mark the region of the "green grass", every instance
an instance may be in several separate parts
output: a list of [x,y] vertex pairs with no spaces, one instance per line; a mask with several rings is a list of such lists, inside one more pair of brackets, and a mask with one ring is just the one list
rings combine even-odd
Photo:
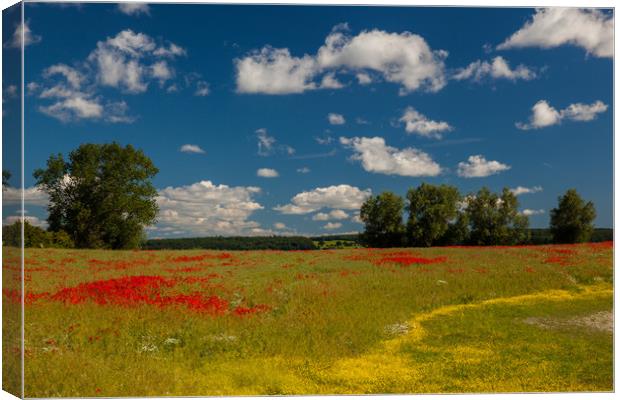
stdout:
[[[202,285],[188,282],[161,289],[161,295],[199,292],[206,296],[217,296],[229,302],[228,311],[216,316],[187,309],[184,305],[163,307],[140,304],[125,306],[93,303],[65,304],[46,297],[26,305],[26,397],[87,396],[198,395],[374,393],[502,392],[523,391],[612,391],[612,334],[585,327],[565,325],[553,330],[522,322],[529,317],[567,319],[612,309],[612,249],[608,246],[575,246],[515,248],[446,248],[379,250],[360,249],[305,252],[230,252],[233,258],[175,263],[174,257],[222,253],[201,251],[122,252],[116,251],[26,249],[26,294],[53,293],[82,283],[128,276],[159,276],[180,281],[185,277],[219,276]],[[444,263],[402,265],[379,259],[409,254],[423,258],[447,257]],[[233,314],[236,306],[252,307],[263,303],[270,310],[242,317]],[[11,320],[4,320],[3,332],[11,331]],[[103,268],[92,260],[113,262]],[[5,357],[5,370],[14,359]],[[5,284],[10,277],[5,265]],[[4,351],[10,339],[5,335]]]

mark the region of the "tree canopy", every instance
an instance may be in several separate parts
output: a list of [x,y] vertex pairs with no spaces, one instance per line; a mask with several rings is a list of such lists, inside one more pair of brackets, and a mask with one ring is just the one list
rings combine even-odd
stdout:
[[103,248],[122,249],[138,247],[144,236],[144,227],[155,222],[158,209],[155,198],[158,193],[150,181],[159,171],[145,154],[130,145],[123,147],[116,142],[108,144],[83,144],[69,154],[67,162],[60,153],[49,157],[46,169],[39,169],[34,172],[37,185],[49,195],[48,222],[50,231],[66,231],[69,235],[77,248]]
[[465,200],[467,204],[466,211],[468,215],[470,226],[469,243],[476,245],[511,245],[525,242],[528,238],[528,217],[518,213],[518,201],[516,197],[508,188],[504,188],[501,195],[493,194],[488,188],[484,187],[474,195],[468,196]]
[[592,202],[585,202],[575,189],[569,189],[563,196],[558,197],[558,207],[551,210],[550,215],[550,228],[554,243],[576,243],[589,241],[594,230],[594,226],[593,222],[596,217],[596,213],[595,208]]
[[372,196],[365,201],[361,207],[360,216],[365,225],[365,230],[361,235],[360,239],[365,244],[372,247],[395,247],[403,245],[404,233],[403,216],[404,202],[401,197],[391,192],[384,192],[376,196]]
[[423,183],[418,187],[409,189],[407,194],[409,218],[407,224],[407,230],[408,242],[415,246],[423,246],[428,247],[436,243],[447,233],[450,226],[450,222],[456,220],[458,212],[458,203],[460,199],[459,191],[455,187],[446,185],[437,186]]

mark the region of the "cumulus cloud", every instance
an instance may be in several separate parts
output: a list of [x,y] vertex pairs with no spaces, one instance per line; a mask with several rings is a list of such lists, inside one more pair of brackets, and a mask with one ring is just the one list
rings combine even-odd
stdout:
[[365,171],[390,175],[396,175],[416,177],[427,176],[436,176],[440,174],[442,170],[440,166],[426,153],[414,148],[409,148],[399,149],[386,145],[384,138],[380,137],[357,137],[349,138],[341,137],[340,142],[342,145],[353,150],[354,154],[350,159],[360,161]]
[[546,49],[566,45],[578,46],[586,50],[588,54],[600,57],[612,58],[614,51],[613,45],[614,41],[613,35],[614,29],[613,13],[608,13],[594,9],[584,9],[555,7],[544,9],[537,9],[531,20],[497,47],[499,50],[528,47],[537,47]]
[[329,73],[325,75],[324,75],[322,79],[320,87],[322,88],[329,89],[339,89],[345,87],[342,83],[337,80],[334,73]]
[[533,209],[523,209],[525,210],[521,211],[521,215],[528,216],[530,216],[543,214],[546,212],[542,209],[535,210]]
[[511,168],[510,166],[496,161],[487,161],[483,155],[473,155],[468,158],[467,162],[460,162],[458,165],[457,174],[462,177],[468,178],[485,177],[505,171]]
[[339,210],[354,210],[359,209],[365,200],[372,195],[371,189],[360,190],[359,188],[345,184],[326,187],[320,187],[310,191],[305,191],[297,194],[292,198],[290,203],[282,206],[275,207],[274,210],[278,211],[284,214],[307,214],[318,211],[325,208]]
[[255,51],[244,58],[235,60],[237,92],[244,93],[283,94],[299,93],[317,88],[317,84],[312,81],[317,72],[316,63],[312,56],[292,57],[288,49],[277,49],[267,46],[259,51]]
[[466,67],[459,70],[451,77],[456,80],[465,80],[470,79],[474,81],[479,82],[486,78],[499,79],[505,79],[513,81],[520,80],[531,80],[536,78],[536,73],[530,68],[524,65],[518,65],[515,69],[511,69],[509,64],[502,56],[497,56],[490,61],[492,62],[478,60],[473,62]]
[[334,222],[330,222],[323,226],[323,229],[329,230],[333,230],[338,229],[342,227],[342,223],[337,222],[333,223]]
[[330,213],[325,213],[321,212],[314,215],[313,214],[312,220],[317,221],[340,220],[346,219],[350,217],[349,216],[345,211],[338,209],[336,209],[329,212]]
[[146,3],[140,3],[125,2],[117,4],[119,11],[127,15],[137,16],[142,14],[149,15],[150,11],[149,5]]
[[344,116],[340,114],[334,113],[329,113],[327,117],[330,124],[333,125],[342,125],[346,123]]
[[[27,205],[43,206],[47,206],[49,201],[48,195],[37,187],[30,187],[24,189],[24,204]],[[2,191],[2,200],[4,204],[9,205],[21,204],[21,189],[12,187],[4,187]]]
[[148,35],[127,29],[114,36],[98,42],[95,48],[84,61],[71,66],[60,63],[44,69],[41,75],[45,82],[29,82],[29,94],[38,94],[39,99],[51,100],[50,104],[38,106],[40,112],[64,122],[78,121],[83,119],[100,120],[112,123],[132,123],[136,118],[128,115],[128,107],[126,101],[114,101],[105,99],[97,92],[101,86],[114,87],[126,93],[141,93],[147,90],[150,82],[157,81],[160,87],[175,77],[175,70],[170,64],[171,58],[177,55],[185,55],[185,50],[172,43],[160,44]]
[[205,154],[205,152],[200,146],[192,144],[183,144],[179,150],[179,151],[187,153],[204,154]]
[[446,85],[444,60],[447,56],[447,52],[442,50],[433,51],[421,36],[409,32],[391,33],[376,29],[362,32],[355,36],[348,35],[348,26],[340,24],[333,29],[315,55],[292,56],[288,48],[276,48],[266,46],[234,61],[236,72],[237,92],[242,93],[290,94],[325,88],[337,89],[345,86],[335,79],[335,72],[344,73],[353,73],[360,84],[368,84],[372,82],[369,72],[376,73],[386,81],[399,84],[401,94],[422,90],[436,92]]
[[165,229],[171,232],[173,230],[189,235],[250,235],[261,234],[260,226],[257,222],[248,220],[254,212],[263,209],[263,206],[254,200],[254,196],[261,192],[260,188],[250,186],[231,187],[223,184],[217,185],[207,180],[185,186],[169,187],[158,191],[157,202],[160,209],[156,231]]
[[302,167],[297,169],[297,172],[302,174],[306,174],[310,172],[311,172],[310,168],[306,167]]
[[524,194],[531,194],[540,192],[543,190],[542,186],[535,186],[530,188],[530,187],[517,186],[516,188],[511,188],[510,191],[516,196],[518,196]]
[[412,107],[408,107],[399,121],[405,123],[405,129],[407,133],[413,133],[425,137],[439,139],[442,137],[442,133],[450,131],[453,129],[447,122],[431,120],[424,115],[420,113]]
[[275,178],[279,176],[278,172],[274,169],[266,168],[259,168],[256,173],[258,177],[269,178]]
[[22,34],[24,47],[41,42],[42,39],[40,35],[34,34],[29,27],[28,22],[23,23],[18,25],[15,30],[9,41],[4,44],[4,47],[11,48],[21,48],[22,44]]
[[355,36],[348,35],[345,29],[335,29],[327,37],[323,46],[318,50],[316,59],[322,69],[331,68],[341,68],[357,72],[364,72],[368,70],[378,73],[387,81],[401,85],[401,93],[406,93],[418,90],[437,91],[445,86],[444,60],[447,56],[447,52],[442,50],[433,51],[423,37],[409,32],[391,33],[380,30],[363,31]]
[[525,130],[538,129],[554,125],[561,123],[564,119],[575,121],[590,121],[596,118],[598,114],[605,112],[609,107],[600,100],[591,104],[577,103],[571,104],[567,107],[559,111],[553,107],[545,100],[539,100],[532,108],[532,114],[527,123],[519,122],[515,124],[518,129]]

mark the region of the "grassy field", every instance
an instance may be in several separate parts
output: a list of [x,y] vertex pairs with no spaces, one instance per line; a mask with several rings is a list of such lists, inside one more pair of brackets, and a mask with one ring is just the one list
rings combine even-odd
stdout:
[[[122,251],[26,249],[26,296],[25,395],[31,397],[92,396],[200,395],[566,391],[612,391],[613,363],[611,321],[613,294],[612,243],[565,246],[403,249],[359,249],[298,252]],[[15,306],[21,295],[9,285],[19,277],[19,258],[4,252],[4,312]],[[15,331],[15,320],[4,319],[4,362],[16,362],[15,345],[5,333]]]

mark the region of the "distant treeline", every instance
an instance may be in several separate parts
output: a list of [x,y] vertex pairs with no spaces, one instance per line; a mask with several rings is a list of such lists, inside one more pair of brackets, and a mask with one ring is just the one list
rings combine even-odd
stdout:
[[293,236],[270,236],[268,237],[209,237],[187,238],[163,239],[155,239],[147,240],[142,247],[145,249],[160,250],[167,249],[202,249],[225,250],[313,250],[317,248],[309,237]]
[[[529,244],[549,244],[553,243],[553,236],[550,229],[536,229],[534,228],[529,230],[530,232],[530,237]],[[613,228],[594,228],[592,235],[589,241],[592,242],[596,242],[613,241]]]

